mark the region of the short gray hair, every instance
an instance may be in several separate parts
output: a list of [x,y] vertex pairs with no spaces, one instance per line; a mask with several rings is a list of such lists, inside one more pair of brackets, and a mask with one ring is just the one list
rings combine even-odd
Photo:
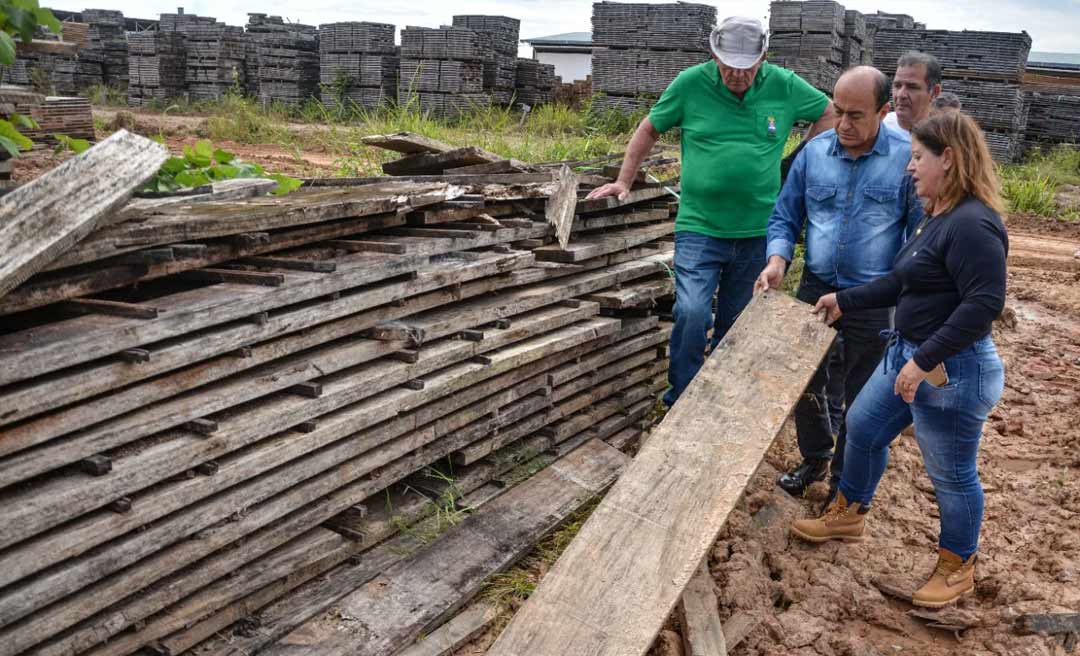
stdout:
[[926,72],[927,91],[931,89],[936,85],[940,84],[942,79],[942,71],[940,63],[933,54],[912,50],[906,52],[899,57],[897,64],[897,68],[920,65],[925,66]]
[[955,93],[949,92],[942,92],[939,96],[932,101],[932,109],[941,110],[950,108],[958,110],[962,109],[962,103],[960,98]]

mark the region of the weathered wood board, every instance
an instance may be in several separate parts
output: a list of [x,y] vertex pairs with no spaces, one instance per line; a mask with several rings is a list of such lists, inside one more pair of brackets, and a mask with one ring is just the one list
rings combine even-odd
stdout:
[[33,181],[0,198],[0,297],[44,268],[90,234],[102,220],[129,198],[136,187],[151,177],[169,156],[165,147],[150,140],[121,130],[80,155],[76,156]]
[[575,654],[625,656],[645,654],[698,567],[809,379],[830,346],[834,332],[810,316],[809,307],[779,293],[755,296],[734,326],[538,588],[489,651],[490,656],[560,656]]

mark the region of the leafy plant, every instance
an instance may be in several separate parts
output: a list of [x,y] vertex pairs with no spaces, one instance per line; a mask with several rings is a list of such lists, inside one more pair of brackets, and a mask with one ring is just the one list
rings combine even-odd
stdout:
[[162,166],[156,175],[144,185],[143,191],[158,192],[169,192],[181,189],[201,186],[217,181],[241,178],[265,178],[275,180],[279,185],[271,192],[277,195],[284,195],[298,188],[303,183],[298,179],[278,174],[267,174],[262,167],[254,163],[242,161],[230,152],[214,147],[210,141],[204,140],[198,142],[194,147],[184,146],[182,157],[170,157]]
[[18,126],[27,129],[35,129],[39,127],[32,118],[19,114],[12,114],[9,120],[0,119],[0,146],[12,157],[16,156],[20,150],[29,150],[33,145],[30,139],[19,132]]
[[31,42],[39,25],[47,28],[55,34],[61,34],[61,25],[50,10],[39,6],[38,0],[0,0],[0,66],[11,66],[15,60],[15,36],[25,43]]
[[1055,198],[1056,185],[1046,176],[1039,176],[1032,178],[1005,176],[1003,180],[1002,191],[1012,210],[1016,212],[1028,213],[1046,216],[1054,216],[1057,209]]
[[80,154],[90,148],[91,144],[88,140],[75,138],[62,134],[53,134],[53,138],[57,141],[56,153],[69,150],[76,154]]

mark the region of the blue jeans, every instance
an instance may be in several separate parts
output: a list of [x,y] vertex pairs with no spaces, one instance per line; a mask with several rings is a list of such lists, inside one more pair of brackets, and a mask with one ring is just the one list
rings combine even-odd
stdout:
[[[766,238],[723,239],[686,231],[680,231],[675,234],[674,266],[676,281],[676,300],[673,310],[675,322],[670,342],[669,389],[662,400],[669,406],[673,405],[703,364],[706,352],[708,328],[714,328],[709,351],[716,346],[751,299],[753,286],[765,263]],[[714,295],[716,312],[713,316]]]
[[984,422],[1004,390],[1004,368],[991,338],[987,336],[944,362],[949,382],[939,389],[924,381],[917,390],[914,402],[909,405],[893,392],[896,375],[918,347],[900,337],[888,348],[878,367],[847,413],[847,443],[840,489],[849,501],[869,505],[886,466],[890,444],[902,430],[914,423],[917,441],[928,473],[933,483],[940,512],[940,546],[966,559],[977,551],[984,504],[983,492],[977,470],[976,458]]

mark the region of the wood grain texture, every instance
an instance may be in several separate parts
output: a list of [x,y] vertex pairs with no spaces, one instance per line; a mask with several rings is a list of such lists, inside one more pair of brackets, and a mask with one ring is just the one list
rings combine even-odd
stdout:
[[800,394],[831,343],[835,332],[812,319],[807,306],[779,293],[756,296],[566,551],[489,651],[490,656],[644,655],[707,552]]
[[718,613],[716,587],[706,562],[703,561],[697,572],[691,579],[683,593],[678,608],[686,656],[727,656],[728,652],[721,622]]
[[121,130],[95,146],[27,184],[0,198],[0,297],[48,265],[90,234],[104,217],[128,200],[135,188],[151,177],[168,157],[167,148],[148,139]]
[[557,240],[561,248],[566,249],[569,240],[577,202],[578,178],[568,166],[564,165],[558,169],[556,180],[557,185],[555,191],[547,201],[545,207],[545,218],[553,226]]

